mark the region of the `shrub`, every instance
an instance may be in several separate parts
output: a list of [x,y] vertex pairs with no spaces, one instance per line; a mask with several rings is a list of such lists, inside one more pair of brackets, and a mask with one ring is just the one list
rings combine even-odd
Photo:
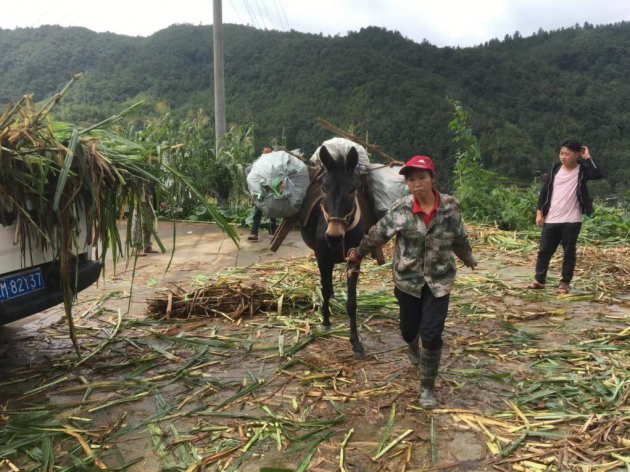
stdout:
[[459,146],[456,152],[454,192],[461,204],[464,219],[471,222],[495,224],[502,229],[511,230],[524,229],[532,225],[535,219],[535,212],[539,186],[534,183],[527,189],[520,189],[515,186],[506,187],[504,178],[493,171],[483,168],[480,146],[476,137],[467,125],[468,115],[459,102],[451,101],[455,109],[455,117],[448,126],[455,135],[454,140]]

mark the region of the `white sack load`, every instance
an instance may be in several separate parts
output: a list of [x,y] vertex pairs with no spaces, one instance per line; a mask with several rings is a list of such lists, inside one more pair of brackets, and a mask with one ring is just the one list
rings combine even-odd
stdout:
[[[364,147],[347,139],[339,137],[335,137],[323,143],[333,158],[337,160],[344,159],[352,147],[356,148],[359,157],[358,164],[355,170],[358,174],[364,174],[368,172],[369,160],[368,154]],[[319,153],[322,146],[319,146],[311,158],[310,161],[316,165],[320,165]]]
[[378,220],[384,216],[386,212],[390,209],[394,202],[410,194],[404,176],[399,174],[401,166],[390,167],[382,164],[371,164],[369,167],[368,182],[376,219]]
[[300,160],[284,151],[275,151],[261,156],[253,164],[247,178],[248,190],[254,200],[255,205],[261,209],[269,218],[287,218],[296,214],[299,210],[306,195],[310,182],[308,167]]

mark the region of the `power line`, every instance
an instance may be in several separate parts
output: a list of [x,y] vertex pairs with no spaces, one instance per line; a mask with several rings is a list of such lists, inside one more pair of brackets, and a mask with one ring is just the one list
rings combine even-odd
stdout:
[[266,29],[267,27],[263,17],[262,12],[259,5],[258,0],[255,0],[256,5],[261,18],[262,23],[264,28]]
[[253,25],[257,28],[261,28],[260,27],[257,20],[256,21],[255,16],[253,12],[253,9],[249,4],[248,0],[243,0]]
[[35,27],[36,24],[40,23],[40,21],[56,8],[60,2],[60,0],[59,0],[51,4],[50,8],[43,13],[32,23],[31,28]]
[[247,11],[251,20],[252,20],[252,25],[257,28],[260,28],[257,24],[256,20],[255,20],[251,10],[249,4],[247,0],[243,0]]
[[271,23],[273,29],[277,29],[270,14],[269,15],[269,11],[266,6],[265,0],[261,0],[261,1],[263,4],[264,8]]
[[285,10],[282,3],[282,0],[278,0],[286,21],[286,23],[289,29],[291,29],[290,26]]
[[256,23],[256,21],[252,15],[252,13],[249,8],[249,3],[247,3],[247,0],[243,0],[243,4],[245,5],[245,10],[247,10],[247,14],[249,15],[249,19],[252,20],[252,26],[253,24],[256,29],[258,26]]
[[230,0],[230,2],[239,19],[241,23],[245,23],[244,22],[240,14],[236,8],[232,0]]
[[76,15],[69,20],[68,26],[80,26],[80,22],[86,14],[85,10],[81,11],[79,11]]
[[277,0],[274,0],[274,3],[278,17],[280,21],[280,23],[283,29],[287,29],[285,28],[284,27],[284,23],[278,7]]

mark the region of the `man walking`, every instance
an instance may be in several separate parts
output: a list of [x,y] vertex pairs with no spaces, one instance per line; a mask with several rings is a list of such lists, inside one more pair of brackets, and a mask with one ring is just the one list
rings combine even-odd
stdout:
[[358,265],[363,257],[396,235],[396,242],[392,267],[395,294],[400,308],[399,324],[402,336],[408,345],[408,356],[412,364],[418,365],[421,379],[420,392],[420,404],[423,408],[432,409],[437,407],[434,389],[442,352],[442,338],[449,305],[449,296],[453,286],[457,270],[453,253],[474,271],[476,264],[462,221],[459,202],[449,195],[440,193],[435,189],[435,168],[431,158],[424,156],[415,156],[399,171],[405,178],[411,194],[396,201],[388,212],[363,238],[358,248],[350,250],[348,264]]
[[[536,265],[535,281],[526,286],[531,289],[545,289],[547,274],[550,261],[559,244],[562,243],[564,254],[561,281],[557,290],[561,294],[569,293],[576,262],[576,247],[584,213],[589,216],[594,212],[587,186],[588,180],[597,180],[602,178],[602,172],[594,163],[587,147],[575,140],[566,140],[560,145],[559,162],[554,165],[540,194],[537,208],[536,225],[543,228],[540,240],[540,245]],[[578,157],[583,159],[583,163],[578,163]]]

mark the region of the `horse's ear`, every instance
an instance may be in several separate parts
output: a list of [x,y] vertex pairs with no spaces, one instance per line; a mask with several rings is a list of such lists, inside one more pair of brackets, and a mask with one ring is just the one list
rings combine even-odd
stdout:
[[358,153],[355,147],[354,146],[350,148],[350,149],[346,156],[345,162],[346,164],[346,169],[349,173],[353,173],[358,163],[359,158]]
[[336,162],[334,158],[330,154],[325,145],[322,145],[320,149],[319,154],[320,160],[328,172],[334,171],[336,167]]

